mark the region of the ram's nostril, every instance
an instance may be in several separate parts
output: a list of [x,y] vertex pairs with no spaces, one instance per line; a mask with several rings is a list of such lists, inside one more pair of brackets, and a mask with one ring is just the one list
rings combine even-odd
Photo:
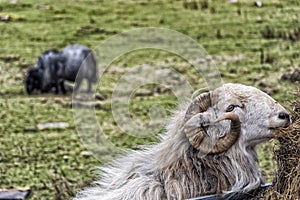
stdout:
[[279,119],[289,120],[288,121],[290,120],[289,114],[288,114],[284,112],[280,112],[278,116]]

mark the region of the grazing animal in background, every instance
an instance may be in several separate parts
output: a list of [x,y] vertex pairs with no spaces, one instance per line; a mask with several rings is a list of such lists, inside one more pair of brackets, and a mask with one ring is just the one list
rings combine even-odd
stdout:
[[287,111],[272,98],[260,90],[250,86],[228,83],[212,91],[200,94],[195,100],[183,106],[175,112],[167,127],[167,132],[162,137],[159,143],[145,147],[138,151],[129,151],[121,157],[116,159],[106,167],[101,167],[101,178],[95,182],[93,187],[87,188],[80,192],[74,199],[79,200],[94,200],[98,199],[105,200],[134,200],[143,199],[147,200],[176,199],[183,199],[197,197],[210,194],[220,194],[228,192],[246,192],[259,187],[264,181],[257,165],[258,159],[256,149],[257,145],[272,138],[276,128],[289,126],[290,120]]
[[90,92],[92,83],[96,83],[98,79],[97,76],[97,66],[96,61],[91,51],[87,47],[78,44],[70,45],[61,50],[63,51],[51,50],[45,51],[38,59],[36,66],[29,69],[27,74],[26,81],[26,90],[29,95],[34,91],[36,91],[44,93],[52,91],[53,87],[55,89],[55,93],[57,93],[61,90],[63,93],[67,93],[65,86],[64,81],[70,81],[74,83],[77,77],[74,90],[77,91],[83,79],[86,79],[88,82],[88,92]]

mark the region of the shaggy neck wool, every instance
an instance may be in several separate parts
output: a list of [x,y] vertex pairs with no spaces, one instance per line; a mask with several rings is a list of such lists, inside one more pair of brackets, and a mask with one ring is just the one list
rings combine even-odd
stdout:
[[246,152],[249,155],[245,155],[241,149],[237,150],[238,146],[235,146],[227,152],[217,155],[207,155],[203,157],[201,154],[192,147],[188,148],[185,155],[170,165],[160,170],[160,178],[166,194],[168,194],[167,199],[183,199],[201,196],[204,195],[221,193],[242,191],[246,192],[259,186],[262,182],[261,173],[257,170],[256,161],[256,152],[253,150]]

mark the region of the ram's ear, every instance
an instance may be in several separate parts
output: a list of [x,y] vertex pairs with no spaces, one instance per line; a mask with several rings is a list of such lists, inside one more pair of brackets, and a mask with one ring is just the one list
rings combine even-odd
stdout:
[[226,133],[221,137],[219,138],[217,143],[215,144],[213,149],[212,149],[211,153],[220,153],[225,151],[229,149],[238,139],[240,135],[241,129],[241,123],[237,114],[230,112],[228,113],[226,113],[218,118],[212,123],[217,123],[224,120],[228,120],[231,121],[230,126],[230,131]]
[[184,126],[185,128],[192,127],[198,127],[198,128],[202,127],[209,126],[212,121],[215,121],[212,119],[212,115],[208,112],[203,112],[205,113],[199,113],[193,116],[186,122]]

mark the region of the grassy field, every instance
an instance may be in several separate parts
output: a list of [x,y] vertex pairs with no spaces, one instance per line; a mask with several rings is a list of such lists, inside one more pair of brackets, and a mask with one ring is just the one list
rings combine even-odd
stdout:
[[[0,0],[0,159],[0,188],[22,187],[29,186],[33,191],[31,199],[69,199],[81,188],[88,185],[96,176],[96,166],[103,164],[88,153],[76,132],[71,105],[71,95],[38,95],[28,96],[24,89],[24,80],[26,69],[34,64],[37,58],[43,51],[54,48],[59,49],[71,43],[79,43],[94,49],[104,40],[118,33],[140,27],[164,27],[184,33],[200,43],[213,58],[220,71],[225,82],[236,82],[256,86],[272,95],[279,102],[287,107],[294,97],[288,92],[295,91],[297,85],[280,79],[282,74],[298,67],[300,62],[300,25],[299,20],[300,2],[295,0],[287,1],[263,1],[262,7],[255,6],[253,1],[241,1],[233,4],[226,0],[218,1],[200,0],[193,4],[186,1],[160,0],[149,1],[143,0],[116,1],[98,0],[50,0],[37,1],[31,0],[20,0],[16,3],[6,0]],[[155,141],[155,138],[136,138],[122,133],[115,123],[111,112],[110,100],[113,89],[121,75],[131,67],[143,64],[162,63],[177,70],[190,81],[194,89],[200,86],[198,75],[179,57],[155,50],[141,50],[123,56],[114,61],[104,74],[96,91],[105,99],[95,111],[104,132],[117,146],[131,148],[138,144]],[[140,89],[141,95],[133,96],[131,109],[136,117],[146,121],[147,109],[158,102],[169,111],[176,107],[176,99],[169,91],[157,92],[157,86],[151,86]],[[274,144],[260,146],[260,166],[268,181],[272,180],[275,165],[272,160]],[[70,124],[68,128],[60,130],[45,130],[41,131],[36,128],[37,124],[49,122],[66,122]],[[9,21],[5,21],[5,16],[9,16]],[[151,95],[142,97],[146,93]]]

